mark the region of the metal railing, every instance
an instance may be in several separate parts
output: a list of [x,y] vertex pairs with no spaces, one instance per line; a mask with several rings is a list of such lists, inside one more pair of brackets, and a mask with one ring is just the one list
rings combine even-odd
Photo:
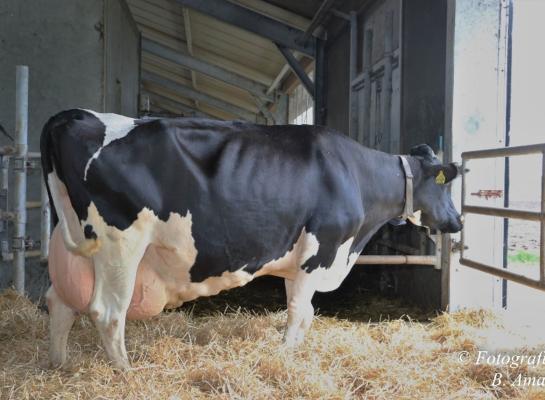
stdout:
[[540,254],[539,279],[534,279],[500,268],[488,265],[466,258],[464,254],[465,244],[465,237],[463,229],[461,235],[461,253],[460,264],[487,273],[521,284],[545,291],[545,143],[541,144],[474,151],[466,152],[462,153],[462,170],[466,172],[467,161],[469,160],[527,155],[532,154],[542,154],[541,197],[541,211],[534,211],[505,208],[475,206],[465,205],[466,193],[466,179],[464,174],[462,178],[462,214],[475,214],[506,218],[513,218],[540,222]]

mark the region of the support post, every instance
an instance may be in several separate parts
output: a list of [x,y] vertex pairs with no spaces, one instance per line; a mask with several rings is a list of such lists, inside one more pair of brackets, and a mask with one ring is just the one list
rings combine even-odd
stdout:
[[266,104],[258,97],[254,95],[252,95],[253,98],[261,113],[265,119],[267,124],[268,125],[272,125],[276,124],[276,120],[275,117],[269,109],[268,109]]
[[314,95],[314,125],[322,125],[322,126],[326,124],[326,88],[327,72],[326,58],[325,54],[326,50],[325,42],[322,40],[317,40],[316,43],[315,70],[314,86],[315,90]]
[[16,66],[16,105],[15,128],[15,155],[14,160],[16,164],[14,171],[14,211],[15,215],[13,244],[14,246],[14,283],[15,289],[18,293],[23,294],[25,286],[25,247],[26,225],[26,156],[28,148],[27,142],[28,136],[28,99],[29,71],[28,66]]
[[393,40],[393,21],[394,15],[392,10],[386,14],[384,42],[385,58],[384,68],[382,98],[383,102],[382,107],[382,127],[383,139],[386,147],[381,150],[392,153],[397,153],[399,149],[394,149],[393,147],[391,131],[391,110],[392,88],[392,62]]
[[362,144],[368,146],[373,145],[370,142],[370,137],[371,97],[371,83],[372,61],[372,53],[373,31],[369,29],[364,32],[363,60],[364,68],[364,75],[363,79],[364,83],[363,96],[363,106],[360,108],[362,113],[361,118],[362,129],[360,131],[358,135],[358,141]]
[[41,261],[47,261],[49,253],[49,247],[51,228],[51,214],[49,198],[46,186],[44,181],[42,179],[41,186],[41,227],[41,239],[40,243],[41,247],[41,253],[40,255]]
[[276,107],[274,114],[275,116],[276,124],[280,125],[284,125],[288,124],[288,116],[289,96],[286,94],[281,94],[277,96]]
[[354,138],[357,134],[357,97],[354,91],[353,83],[356,77],[357,71],[357,15],[354,11],[350,11],[350,58],[349,77],[350,81],[349,88],[349,136]]

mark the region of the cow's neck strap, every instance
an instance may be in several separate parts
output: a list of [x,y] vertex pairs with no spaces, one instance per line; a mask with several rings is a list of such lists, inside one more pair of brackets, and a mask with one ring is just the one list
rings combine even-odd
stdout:
[[405,202],[403,212],[400,218],[406,219],[414,214],[413,205],[413,175],[408,161],[405,156],[399,155],[404,172],[405,176]]

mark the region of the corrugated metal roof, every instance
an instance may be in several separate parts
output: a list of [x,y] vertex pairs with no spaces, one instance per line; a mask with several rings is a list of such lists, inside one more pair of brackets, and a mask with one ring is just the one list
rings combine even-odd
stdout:
[[[137,25],[143,37],[177,52],[191,55],[199,60],[218,66],[266,86],[270,86],[285,65],[285,60],[271,41],[232,25],[222,22],[193,10],[185,9],[174,0],[126,0]],[[142,51],[142,71],[160,76],[178,84],[191,88],[211,97],[216,98],[257,115],[260,111],[253,96],[246,91],[201,73],[192,72],[187,68],[154,54]],[[289,11],[288,2],[255,0],[229,0],[233,2],[303,31],[310,23],[309,19]],[[193,99],[176,94],[171,88],[164,88],[143,81],[143,87],[147,92],[159,94],[184,105],[196,108],[216,117],[226,119],[235,119],[237,116]],[[306,15],[311,15],[320,4],[319,0],[314,1],[306,0],[304,4]],[[281,4],[284,8],[280,8],[271,3]]]

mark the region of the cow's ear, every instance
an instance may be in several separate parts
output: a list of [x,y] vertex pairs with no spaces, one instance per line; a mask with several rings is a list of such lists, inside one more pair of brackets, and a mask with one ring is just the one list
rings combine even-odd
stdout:
[[437,165],[429,166],[426,171],[428,176],[434,176],[435,182],[440,185],[447,184],[457,177],[459,172],[459,168],[457,164],[452,163],[445,165]]
[[412,156],[421,157],[427,161],[432,162],[433,162],[436,157],[436,156],[432,149],[429,145],[425,144],[420,144],[422,145],[418,145],[411,148],[409,154]]

